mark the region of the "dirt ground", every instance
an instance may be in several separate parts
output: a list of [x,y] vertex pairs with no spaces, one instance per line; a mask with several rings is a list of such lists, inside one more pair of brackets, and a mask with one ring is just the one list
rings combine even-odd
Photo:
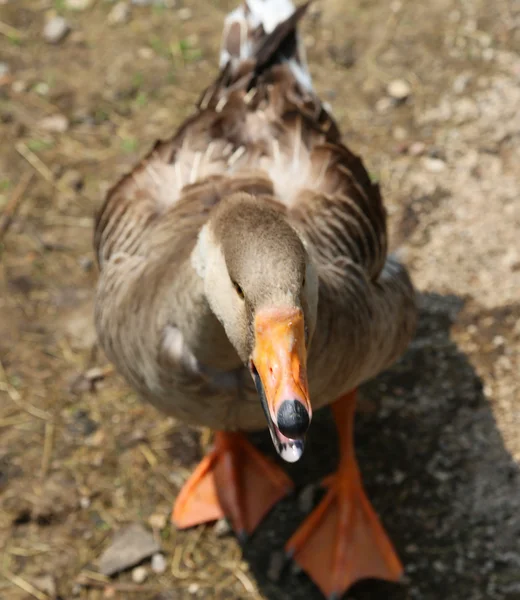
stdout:
[[[250,598],[316,600],[321,596],[306,576],[289,564],[279,573],[280,548],[308,512],[313,483],[333,469],[336,458],[332,422],[327,411],[314,423],[304,460],[289,469],[298,491],[278,505],[243,549],[219,524],[177,533],[165,519],[177,492],[203,452],[207,437],[141,404],[97,349],[90,313],[96,276],[91,247],[92,217],[105,189],[159,138],[170,134],[190,112],[201,89],[215,76],[222,18],[233,1],[136,1],[116,5],[108,0],[0,0],[0,596],[1,600],[133,598],[151,600]],[[406,566],[406,581],[400,586],[365,581],[347,596],[359,600],[519,600],[520,596],[520,76],[520,3],[516,0],[348,0],[322,0],[313,6],[303,28],[316,89],[332,106],[349,145],[364,156],[372,175],[380,180],[388,204],[394,247],[400,246],[420,293],[421,317],[416,338],[401,362],[363,388],[355,438],[366,487]],[[149,571],[145,582],[135,583],[128,571],[108,581],[98,573],[97,560],[117,530],[129,523],[141,523],[154,530],[168,564],[163,575]],[[44,40],[44,23],[61,14],[70,26],[68,35],[55,45]],[[259,434],[259,446],[272,453],[270,441]]]

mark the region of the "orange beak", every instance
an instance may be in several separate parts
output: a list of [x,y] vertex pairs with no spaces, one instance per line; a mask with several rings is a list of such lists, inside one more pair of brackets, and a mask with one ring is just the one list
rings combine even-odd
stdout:
[[280,455],[288,462],[294,462],[300,458],[303,452],[303,441],[311,420],[312,412],[307,385],[305,333],[303,313],[300,309],[294,308],[280,309],[262,309],[255,315],[255,345],[252,357],[252,370],[256,386],[262,401],[273,441]]

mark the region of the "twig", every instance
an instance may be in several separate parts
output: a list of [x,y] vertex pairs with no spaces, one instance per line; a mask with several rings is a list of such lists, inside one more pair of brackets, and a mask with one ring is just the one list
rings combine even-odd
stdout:
[[0,240],[3,238],[9,228],[29,185],[34,175],[32,172],[27,172],[22,178],[14,190],[3,212],[0,222]]
[[238,579],[248,594],[256,594],[257,590],[252,582],[245,572],[239,569],[236,569],[232,571],[237,580]]
[[50,600],[50,597],[42,592],[36,588],[31,584],[22,578],[5,570],[4,569],[3,574],[10,582],[24,591],[34,597],[38,600]]
[[52,417],[49,413],[22,401],[20,393],[9,383],[5,370],[0,359],[0,390],[5,391],[16,405],[28,413],[36,417],[47,421],[51,421]]
[[42,461],[41,468],[41,474],[42,480],[47,474],[52,454],[55,426],[53,422],[47,421],[45,424],[45,433],[43,451]]
[[22,142],[17,142],[15,146],[17,151],[26,159],[29,163],[45,180],[53,185],[57,185],[56,184],[55,178],[52,172],[38,156],[33,152]]
[[151,467],[153,468],[157,466],[158,460],[157,458],[149,446],[143,443],[141,443],[138,447],[141,452]]

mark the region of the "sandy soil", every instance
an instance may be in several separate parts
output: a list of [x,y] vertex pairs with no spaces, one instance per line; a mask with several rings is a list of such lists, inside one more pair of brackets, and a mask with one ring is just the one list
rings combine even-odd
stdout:
[[[219,525],[178,533],[165,520],[175,495],[206,447],[208,437],[141,405],[97,349],[90,315],[96,275],[91,247],[92,217],[105,189],[158,138],[170,134],[187,116],[202,87],[215,75],[221,22],[232,1],[130,2],[127,22],[114,23],[114,3],[104,0],[0,0],[0,512],[0,599],[138,598],[143,599],[214,598],[317,599],[321,596],[306,576],[290,565],[277,574],[280,548],[319,496],[309,485],[334,468],[336,453],[330,416],[326,410],[313,427],[305,460],[289,469],[298,486],[296,494],[282,502],[243,549]],[[380,180],[389,208],[394,247],[400,247],[420,292],[421,318],[416,338],[400,363],[363,387],[355,441],[368,490],[407,567],[403,586],[366,582],[351,591],[349,599],[514,600],[520,598],[520,201],[520,5],[512,0],[416,0],[323,0],[312,8],[304,33],[317,90],[332,105],[350,146],[365,157],[371,173]],[[134,584],[128,571],[107,582],[97,572],[97,560],[119,528],[136,521],[153,529],[168,562],[161,576],[150,571],[144,583]],[[50,44],[42,36],[46,21],[63,15],[72,29],[60,43]],[[397,83],[407,92],[401,102],[388,95]],[[273,452],[264,436],[256,436],[260,447]]]

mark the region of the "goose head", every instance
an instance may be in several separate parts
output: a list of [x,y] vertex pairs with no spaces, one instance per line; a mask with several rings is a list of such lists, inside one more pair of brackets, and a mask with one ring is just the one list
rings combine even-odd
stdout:
[[194,255],[195,266],[204,283],[204,292],[210,308],[222,325],[228,338],[240,358],[250,371],[265,413],[273,442],[280,456],[288,462],[296,462],[303,453],[305,434],[310,424],[312,413],[307,380],[306,359],[317,319],[318,281],[316,272],[300,238],[278,209],[264,200],[240,192],[222,200],[200,232]]

